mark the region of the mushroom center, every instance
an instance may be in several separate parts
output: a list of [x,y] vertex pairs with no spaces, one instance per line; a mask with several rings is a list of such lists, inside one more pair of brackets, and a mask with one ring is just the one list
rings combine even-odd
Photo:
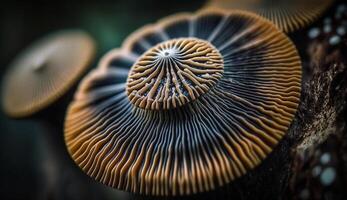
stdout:
[[142,55],[132,67],[129,73],[126,89],[129,100],[136,106],[144,109],[159,110],[165,110],[175,108],[186,104],[193,101],[213,87],[222,76],[224,69],[223,59],[220,53],[213,45],[206,41],[194,38],[182,38],[178,39],[174,39],[160,43],[147,51]]
[[32,60],[32,64],[31,64],[33,71],[38,73],[43,71],[48,65],[50,61],[51,58],[56,51],[59,46],[56,44],[52,44],[47,46],[42,50],[43,51],[37,52],[37,54],[33,56]]
[[47,63],[47,56],[45,55],[40,55],[38,56],[33,60],[32,67],[34,71],[34,72],[38,72],[42,71],[45,66]]

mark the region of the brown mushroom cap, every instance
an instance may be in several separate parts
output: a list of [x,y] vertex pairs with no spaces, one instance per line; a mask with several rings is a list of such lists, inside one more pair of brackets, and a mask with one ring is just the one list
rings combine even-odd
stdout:
[[[183,195],[211,190],[218,186],[222,186],[243,175],[261,163],[270,153],[285,134],[295,115],[299,101],[301,86],[301,62],[295,47],[289,39],[270,22],[254,14],[241,11],[224,12],[220,11],[204,11],[196,14],[181,14],[172,16],[141,29],[128,38],[121,49],[113,50],[102,59],[99,67],[88,75],[82,82],[68,110],[65,122],[65,141],[69,152],[76,164],[91,177],[111,187],[142,194],[159,195]],[[155,98],[168,88],[184,91],[184,79],[175,83],[173,76],[183,70],[201,82],[187,81],[187,88],[195,88],[203,83],[198,70],[208,70],[215,65],[217,71],[209,71],[209,77],[217,76],[209,86],[193,100],[174,106],[166,107],[164,98]],[[135,90],[132,83],[140,85],[137,92],[144,88],[145,92],[137,93],[142,97],[147,97],[154,87],[153,93],[149,99],[156,99],[160,106],[145,106],[132,102],[130,95]],[[188,62],[175,54],[167,54],[173,61],[157,65],[168,44],[175,48],[175,52],[180,49],[184,49],[182,56],[188,56],[196,62]],[[214,52],[215,62],[204,63],[211,55],[201,59],[200,50],[204,52]],[[152,87],[146,88],[146,83],[159,83]],[[163,70],[167,72],[165,77],[157,74]],[[190,48],[202,41],[200,48]],[[191,97],[185,92],[185,97]],[[174,93],[167,93],[172,97]]]
[[206,7],[216,7],[226,9],[243,9],[255,12],[260,15],[268,19],[277,25],[277,27],[287,33],[293,32],[306,26],[313,22],[317,18],[332,4],[333,0],[209,0]]
[[90,36],[84,32],[76,30],[71,30],[67,31],[60,31],[49,35],[33,44],[19,55],[10,66],[4,78],[2,96],[2,106],[6,114],[12,117],[25,117],[34,114],[50,105],[65,93],[80,77],[86,70],[90,63],[94,55],[95,47],[94,42]]
[[126,88],[129,99],[135,105],[141,108],[152,109],[169,109],[179,107],[196,99],[201,95],[205,93],[221,78],[223,71],[223,59],[219,52],[210,43],[194,38],[183,38],[166,41],[155,46],[148,50],[134,65],[129,75]]

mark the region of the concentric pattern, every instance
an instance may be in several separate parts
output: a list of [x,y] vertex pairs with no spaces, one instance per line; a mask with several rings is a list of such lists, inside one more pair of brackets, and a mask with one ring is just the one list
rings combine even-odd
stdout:
[[[74,160],[88,175],[105,184],[116,188],[137,193],[156,195],[182,195],[211,190],[218,186],[226,184],[260,164],[267,156],[285,134],[295,114],[299,101],[301,85],[301,64],[295,47],[286,36],[266,20],[250,13],[235,11],[227,13],[214,11],[198,13],[194,15],[184,14],[167,18],[154,25],[141,29],[129,38],[121,50],[115,50],[107,55],[101,62],[101,66],[85,78],[68,110],[65,126],[65,139],[69,152]],[[193,101],[174,109],[164,110],[152,110],[139,108],[130,102],[126,90],[127,70],[146,52],[159,43],[183,37],[197,38],[207,41],[219,51],[224,61],[224,70],[223,75],[210,90]]]
[[4,111],[10,116],[15,117],[25,117],[33,114],[45,108],[64,94],[80,77],[87,68],[94,55],[94,42],[87,34],[81,31],[73,30],[75,31],[61,31],[50,35],[38,41],[31,46],[18,56],[10,66],[8,71],[4,78],[3,86],[2,103]]
[[150,109],[154,110],[176,108],[194,100],[209,90],[217,81],[222,76],[223,70],[223,61],[219,52],[207,42],[193,38],[183,38],[170,40],[159,44],[147,51],[134,65],[130,72],[127,84],[127,93],[130,100],[133,104],[141,108]]
[[274,23],[282,30],[287,33],[297,30],[306,26],[312,22],[324,12],[331,4],[334,0],[210,0],[207,5],[212,7],[216,7],[226,9],[243,9],[253,11],[272,21]]

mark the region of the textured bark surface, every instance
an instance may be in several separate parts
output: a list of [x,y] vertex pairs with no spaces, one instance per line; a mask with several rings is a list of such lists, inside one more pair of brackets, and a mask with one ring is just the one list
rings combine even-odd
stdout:
[[330,50],[329,43],[322,41],[314,41],[308,47],[309,62],[307,63],[310,73],[306,76],[307,80],[303,83],[302,104],[298,113],[298,124],[288,136],[293,137],[294,141],[291,154],[291,169],[289,172],[290,177],[288,181],[287,194],[290,199],[342,199],[346,194],[346,183],[347,163],[346,154],[347,150],[346,117],[347,73],[346,62],[346,41],[337,48]]

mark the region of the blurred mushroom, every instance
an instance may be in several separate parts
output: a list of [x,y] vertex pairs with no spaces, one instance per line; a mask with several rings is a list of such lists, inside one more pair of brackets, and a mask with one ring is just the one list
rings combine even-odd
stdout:
[[83,80],[68,110],[65,122],[65,140],[69,153],[77,164],[91,177],[111,187],[136,193],[154,195],[186,195],[210,190],[228,183],[251,170],[263,161],[285,134],[295,115],[299,101],[301,86],[301,63],[297,52],[291,41],[271,23],[254,14],[242,11],[216,11],[203,11],[196,14],[179,14],[164,19],[153,25],[148,25],[131,35],[124,43],[122,48],[111,51],[100,62],[100,66]]
[[287,33],[293,32],[308,25],[321,15],[331,4],[334,0],[209,0],[207,6],[208,7],[215,7],[227,9],[243,9],[255,12],[260,15],[270,20],[277,25],[277,27]]
[[56,101],[68,91],[77,81],[87,69],[94,55],[95,47],[93,39],[87,33],[76,30],[70,30],[68,31],[61,31],[51,34],[36,42],[20,54],[11,64],[4,78],[2,94],[2,106],[5,113],[9,116],[18,118],[30,116],[46,108]]

